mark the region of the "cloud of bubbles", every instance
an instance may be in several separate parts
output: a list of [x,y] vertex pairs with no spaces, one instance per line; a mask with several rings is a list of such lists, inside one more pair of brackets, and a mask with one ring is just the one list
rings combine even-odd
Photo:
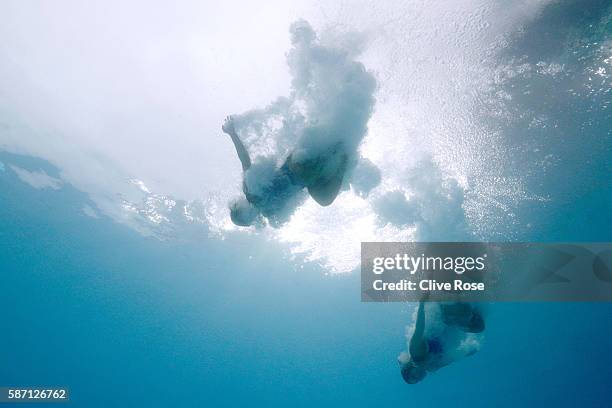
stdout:
[[393,224],[398,227],[415,226],[416,230],[414,238],[418,241],[467,240],[470,236],[468,225],[463,207],[464,199],[464,190],[455,179],[444,174],[439,167],[429,159],[423,159],[404,176],[406,182],[401,185],[410,186],[410,193],[399,188],[386,192],[375,200],[373,206],[381,222]]
[[[299,175],[306,186],[344,173],[344,188],[348,190],[352,173],[356,175],[356,188],[364,197],[380,182],[380,173],[372,163],[360,157],[358,149],[367,131],[367,125],[374,109],[376,84],[374,76],[366,70],[363,64],[355,60],[352,52],[337,44],[322,44],[309,23],[300,19],[291,25],[290,30],[292,47],[286,57],[291,75],[291,91],[289,97],[280,97],[265,108],[252,110],[239,115],[232,115],[234,126],[250,154],[253,165],[245,172],[244,181],[250,193],[263,198],[258,203],[263,213],[273,226],[278,226],[289,219],[297,207],[303,204],[306,197],[300,189],[278,191],[273,188],[273,181],[278,168],[282,168],[290,155],[293,167],[313,169]],[[283,197],[284,192],[292,197]]]

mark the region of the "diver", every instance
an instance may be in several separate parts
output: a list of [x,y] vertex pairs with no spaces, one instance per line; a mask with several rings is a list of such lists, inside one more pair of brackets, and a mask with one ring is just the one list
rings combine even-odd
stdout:
[[[410,359],[405,362],[400,362],[402,377],[406,383],[411,384],[417,383],[424,379],[428,372],[434,371],[451,363],[452,359],[448,355],[441,337],[428,338],[425,334],[425,315],[424,304],[430,294],[426,294],[424,298],[419,302],[414,332],[409,343],[409,351]],[[467,333],[481,333],[484,329],[484,320],[479,311],[467,303],[454,302],[449,304],[440,304],[443,322],[448,326],[453,326]]]
[[348,162],[348,156],[340,142],[325,149],[313,157],[293,151],[279,167],[273,160],[261,160],[254,165],[247,150],[235,129],[233,116],[228,116],[222,126],[223,132],[230,136],[242,165],[243,175],[242,189],[245,196],[230,203],[230,216],[233,223],[239,226],[250,226],[263,216],[275,227],[286,221],[296,207],[305,200],[304,188],[312,198],[322,206],[328,206],[334,201],[342,185]]
[[481,314],[472,304],[463,302],[451,302],[449,303],[440,303],[439,305],[442,313],[442,321],[449,326],[455,326],[467,333],[480,333],[484,331],[485,327],[485,323]]

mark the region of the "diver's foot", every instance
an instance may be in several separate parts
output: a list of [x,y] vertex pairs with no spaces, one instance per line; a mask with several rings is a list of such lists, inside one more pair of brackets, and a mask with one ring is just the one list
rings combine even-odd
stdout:
[[222,131],[227,134],[230,135],[235,134],[234,119],[232,115],[228,115],[225,119],[223,124],[222,127]]

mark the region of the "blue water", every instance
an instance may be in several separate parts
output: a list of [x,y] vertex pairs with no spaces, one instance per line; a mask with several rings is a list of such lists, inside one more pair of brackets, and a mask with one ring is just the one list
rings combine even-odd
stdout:
[[[0,386],[69,386],[73,407],[307,406],[538,407],[612,406],[612,304],[491,304],[483,350],[437,372],[418,385],[408,387],[401,378],[395,357],[405,348],[404,327],[410,322],[412,305],[360,303],[359,274],[328,276],[314,264],[296,270],[296,263],[281,256],[282,246],[253,235],[234,234],[220,240],[201,235],[165,240],[146,237],[106,217],[92,218],[81,212],[84,205],[95,207],[86,194],[66,184],[59,190],[34,188],[18,179],[9,164],[59,177],[59,170],[40,159],[0,152],[0,295]],[[516,172],[524,178],[529,191],[549,198],[544,202],[527,202],[516,209],[518,218],[531,225],[513,236],[517,239],[539,241],[612,241],[612,144],[610,111],[602,107],[610,98],[609,83],[602,83],[598,92],[567,100],[565,94],[536,93],[516,99],[516,108],[543,115],[562,126],[526,132],[520,122],[504,127],[510,149],[516,149]],[[548,9],[508,51],[508,57],[544,55],[577,64],[566,51],[568,35],[599,42],[610,38],[609,2],[593,1],[581,9],[573,1]],[[538,157],[553,152],[560,162],[546,174],[537,172]],[[547,78],[516,78],[517,84],[538,86]],[[560,90],[577,80],[571,74],[552,85]],[[523,148],[537,143],[538,151]]]
[[[294,266],[274,255],[281,249],[252,237],[235,236],[225,241],[205,239],[194,242],[165,242],[143,236],[104,217],[95,220],[79,212],[89,198],[68,186],[57,191],[32,189],[9,171],[0,172],[0,257],[3,261],[0,279],[0,306],[4,323],[0,344],[0,385],[64,385],[72,389],[73,406],[97,407],[114,406],[345,406],[405,405],[434,406],[607,406],[612,378],[612,304],[493,304],[483,350],[440,371],[417,386],[407,386],[401,379],[394,358],[405,347],[403,329],[410,319],[410,307],[399,304],[360,304],[358,275],[327,277],[315,268],[295,272]],[[2,161],[44,167],[45,163],[17,156],[2,155]]]

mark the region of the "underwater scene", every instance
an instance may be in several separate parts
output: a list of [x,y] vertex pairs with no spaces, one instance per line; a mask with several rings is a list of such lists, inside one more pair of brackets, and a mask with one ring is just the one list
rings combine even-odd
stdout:
[[[74,407],[394,406],[443,407],[612,407],[612,302],[594,298],[587,301],[533,301],[439,302],[427,295],[418,301],[362,302],[362,243],[423,242],[523,243],[612,243],[612,0],[384,0],[223,1],[133,2],[3,1],[0,5],[0,228],[0,406],[32,406],[61,402]],[[602,291],[612,292],[612,269],[598,269]]]

